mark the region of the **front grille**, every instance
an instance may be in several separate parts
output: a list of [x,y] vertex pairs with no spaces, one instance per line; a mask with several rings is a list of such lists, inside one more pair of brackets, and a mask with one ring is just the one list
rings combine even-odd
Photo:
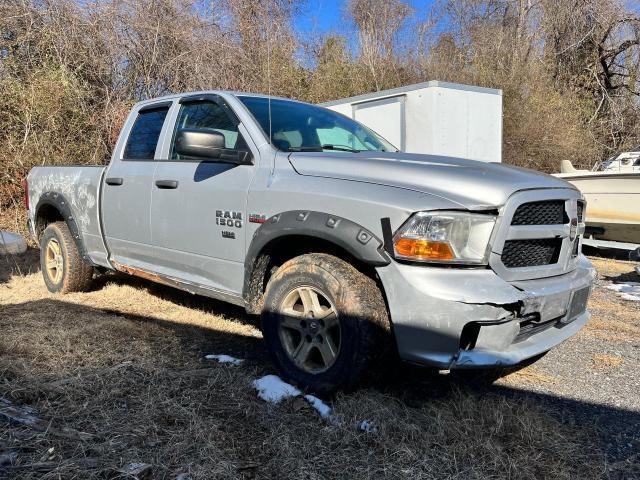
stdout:
[[512,220],[511,225],[553,225],[565,223],[565,202],[562,200],[548,200],[546,201],[540,201],[525,203],[519,206],[514,213]]
[[577,204],[577,215],[579,223],[584,221],[583,213],[584,215],[584,202],[580,201],[578,201]]
[[[565,189],[537,190],[518,192],[513,194],[501,210],[502,218],[493,241],[489,264],[500,277],[509,282],[528,280],[565,274],[576,268],[580,251],[579,239],[570,238],[582,230],[584,223],[579,222],[577,232],[574,218],[578,215],[585,217],[587,205],[581,197],[578,191]],[[574,221],[573,227],[569,220]]]
[[562,240],[558,238],[549,238],[547,239],[509,240],[505,242],[502,254],[502,263],[508,268],[529,267],[547,265],[557,263],[559,256],[562,243]]

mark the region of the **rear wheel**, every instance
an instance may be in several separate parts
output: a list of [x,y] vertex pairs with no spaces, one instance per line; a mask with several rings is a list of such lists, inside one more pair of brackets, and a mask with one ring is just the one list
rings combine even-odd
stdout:
[[43,278],[49,291],[55,293],[67,293],[88,290],[93,276],[93,267],[83,260],[65,222],[56,222],[47,226],[41,237],[40,244],[40,261]]
[[341,388],[351,388],[364,379],[365,373],[391,348],[391,336],[386,306],[381,293],[374,280],[363,274],[347,262],[327,254],[307,254],[295,258],[282,265],[270,280],[265,293],[265,304],[262,316],[262,327],[265,341],[273,359],[284,378],[305,389],[321,393],[329,393]]

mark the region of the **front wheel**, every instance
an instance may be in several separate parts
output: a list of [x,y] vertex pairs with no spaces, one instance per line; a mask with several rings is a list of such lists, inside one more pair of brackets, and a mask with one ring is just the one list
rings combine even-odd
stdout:
[[391,346],[390,327],[385,303],[381,293],[374,280],[363,274],[350,264],[336,257],[326,254],[307,254],[295,258],[282,265],[270,280],[265,293],[265,304],[262,315],[262,328],[265,341],[275,363],[284,377],[306,390],[327,394],[341,388],[350,388],[364,379],[365,374],[377,359],[381,359]]
[[65,222],[56,222],[47,226],[41,237],[40,244],[40,261],[43,278],[48,290],[53,293],[67,293],[87,290],[91,283],[93,275],[93,268],[83,260],[79,251]]

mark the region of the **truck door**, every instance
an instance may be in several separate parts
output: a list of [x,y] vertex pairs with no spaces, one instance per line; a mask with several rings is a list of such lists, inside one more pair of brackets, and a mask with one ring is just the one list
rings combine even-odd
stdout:
[[244,270],[245,238],[247,215],[246,209],[247,193],[255,171],[254,165],[238,165],[214,159],[183,157],[177,153],[174,145],[176,136],[181,129],[215,131],[224,135],[225,149],[232,151],[251,151],[239,128],[237,117],[220,96],[208,95],[204,97],[182,99],[167,154],[167,160],[159,162],[154,177],[152,192],[151,223],[156,272],[202,287],[234,293],[241,293]]
[[156,164],[156,150],[160,150],[158,143],[171,102],[143,106],[133,114],[123,128],[124,133],[128,131],[123,145],[119,142],[114,153],[113,159],[105,175],[102,197],[101,208],[105,237],[112,261],[147,270],[152,269],[151,229],[149,223],[153,175]]

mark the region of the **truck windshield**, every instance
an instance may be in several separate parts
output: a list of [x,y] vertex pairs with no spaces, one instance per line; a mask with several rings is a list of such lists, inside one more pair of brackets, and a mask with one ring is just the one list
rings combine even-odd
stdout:
[[365,151],[398,151],[395,147],[379,135],[363,125],[343,115],[325,108],[304,103],[279,99],[271,99],[271,122],[269,118],[269,99],[264,97],[239,96],[240,101],[245,105],[260,125],[267,136],[271,133],[271,143],[280,150],[296,152],[305,151],[315,151],[319,152],[335,150],[352,152]]

